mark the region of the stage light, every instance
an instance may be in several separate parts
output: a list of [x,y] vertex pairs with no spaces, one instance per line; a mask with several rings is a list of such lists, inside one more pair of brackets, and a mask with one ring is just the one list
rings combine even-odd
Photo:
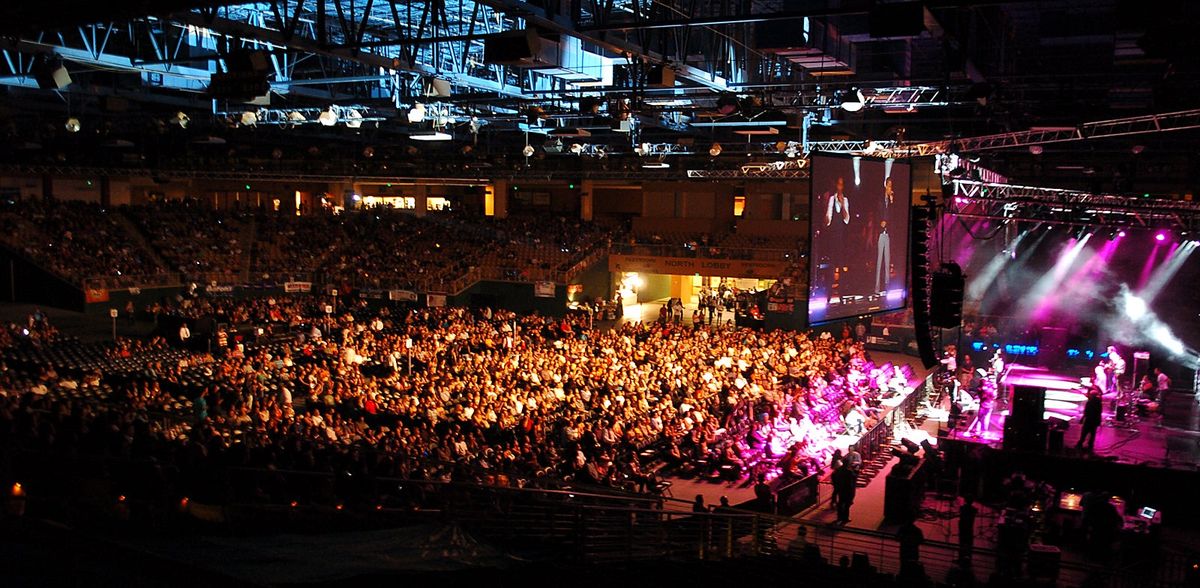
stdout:
[[362,124],[362,115],[357,110],[351,109],[348,113],[347,117],[348,119],[346,123],[347,127],[352,128],[360,128]]
[[185,112],[179,111],[171,121],[174,125],[175,124],[181,128],[187,128],[190,121],[190,118]]
[[407,118],[408,122],[413,124],[422,122],[424,120],[426,113],[426,109],[424,105],[420,103],[416,103],[407,113]]
[[81,129],[81,124],[78,118],[71,117],[67,119],[67,120],[64,126],[68,132],[75,133],[79,132]]
[[242,125],[251,126],[256,125],[258,121],[258,117],[256,113],[252,111],[244,111],[240,116],[240,121]]
[[321,112],[318,117],[320,124],[324,126],[335,126],[339,119],[339,116],[330,108]]
[[718,143],[713,143],[708,152],[711,157],[716,157],[720,155],[722,151],[722,146]]
[[1122,238],[1126,236],[1126,232],[1127,231],[1121,230],[1117,232],[1117,237]]
[[287,121],[293,124],[298,124],[303,123],[307,121],[306,117],[301,113],[297,111],[293,111],[287,114]]
[[576,143],[572,143],[569,148],[570,152],[577,155],[583,152],[584,148],[582,144]]
[[531,145],[527,145],[523,148],[522,153],[525,157],[529,157],[533,156],[535,152],[535,148]]
[[1044,147],[1040,145],[1031,145],[1029,148],[1029,152],[1034,155],[1041,155],[1044,151]]
[[1176,355],[1182,355],[1185,351],[1182,341],[1175,337],[1168,327],[1160,324],[1151,329],[1150,334],[1153,339],[1169,351]]
[[1125,313],[1131,320],[1135,321],[1139,320],[1147,314],[1148,308],[1146,302],[1138,296],[1131,294],[1126,294],[1123,303]]
[[845,95],[841,104],[841,108],[848,112],[857,112],[862,110],[866,106],[866,101],[860,89],[853,92]]
[[1164,232],[1160,232],[1155,235],[1155,239],[1160,242],[1165,241],[1166,239],[1166,235]]
[[426,141],[449,141],[453,139],[452,135],[444,132],[433,130],[428,131],[421,131],[410,133],[409,137],[411,140]]

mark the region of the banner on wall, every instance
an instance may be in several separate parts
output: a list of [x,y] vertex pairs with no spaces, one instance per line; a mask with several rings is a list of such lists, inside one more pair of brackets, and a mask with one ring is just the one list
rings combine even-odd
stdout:
[[389,290],[389,300],[394,301],[416,302],[418,299],[417,293],[409,290]]
[[555,286],[554,282],[546,281],[539,281],[534,283],[534,293],[535,297],[554,297],[555,293]]
[[86,288],[85,293],[86,303],[100,303],[109,301],[109,291],[105,289],[93,288]]
[[427,294],[427,305],[430,307],[445,307],[447,302],[447,296],[444,294],[434,294],[430,293],[432,294]]
[[788,263],[783,261],[763,261],[665,257],[614,254],[609,256],[609,269],[613,272],[632,272],[654,274],[683,275],[694,275],[732,277],[775,279],[783,275],[788,267]]
[[284,286],[285,292],[290,293],[310,292],[312,288],[312,282],[285,282]]

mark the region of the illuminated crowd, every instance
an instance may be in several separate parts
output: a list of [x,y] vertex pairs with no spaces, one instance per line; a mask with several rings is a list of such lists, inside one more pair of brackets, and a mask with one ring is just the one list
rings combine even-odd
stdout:
[[[124,361],[120,378],[102,367],[74,371],[16,350],[30,341],[10,339],[7,356],[26,358],[20,366],[10,361],[3,374],[0,428],[9,447],[64,447],[194,467],[210,462],[254,468],[334,472],[348,469],[372,476],[477,480],[496,475],[529,483],[559,479],[638,490],[652,490],[656,467],[735,466],[746,476],[759,460],[807,474],[825,463],[833,436],[843,431],[848,405],[868,416],[879,387],[866,376],[866,356],[860,344],[792,332],[632,323],[595,330],[582,318],[550,318],[462,308],[374,309],[358,302],[327,316],[315,296],[283,299],[189,300],[187,306],[157,308],[163,317],[189,318],[221,314],[235,319],[210,350],[186,353],[157,344],[131,343],[134,352],[114,350],[106,361]],[[255,344],[234,326],[255,324],[285,335]],[[84,443],[88,436],[111,436],[103,443]]]

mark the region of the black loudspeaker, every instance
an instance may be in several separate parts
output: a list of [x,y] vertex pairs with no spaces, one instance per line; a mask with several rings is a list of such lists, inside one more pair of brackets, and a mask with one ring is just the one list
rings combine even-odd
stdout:
[[1011,416],[1005,423],[1004,430],[1003,449],[1010,450],[1044,453],[1047,448],[1047,427],[1045,421],[1013,420]]
[[1040,366],[1052,369],[1058,368],[1065,357],[1068,334],[1066,328],[1056,327],[1042,327],[1039,338],[1037,359]]
[[1023,420],[1041,422],[1044,415],[1045,389],[1028,386],[1014,386],[1009,421]]
[[488,64],[509,65],[529,65],[541,50],[541,39],[534,30],[527,29],[495,35],[484,40],[484,62]]
[[965,277],[957,263],[950,262],[942,264],[941,269],[932,275],[932,285],[930,299],[930,321],[933,326],[944,328],[955,328],[961,325]]
[[58,90],[62,89],[71,84],[72,80],[67,70],[60,59],[41,56],[35,61],[33,68],[33,73],[40,89]]
[[923,365],[927,369],[938,365],[937,352],[933,342],[930,321],[930,277],[929,260],[931,224],[933,219],[933,210],[929,207],[913,207],[910,228],[910,270],[912,281],[910,289],[915,329],[914,336]]

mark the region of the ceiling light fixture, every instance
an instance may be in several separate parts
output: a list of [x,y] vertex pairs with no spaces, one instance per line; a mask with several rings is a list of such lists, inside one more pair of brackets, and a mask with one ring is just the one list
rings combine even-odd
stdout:
[[331,106],[330,108],[323,111],[319,114],[318,119],[321,125],[329,127],[336,125],[340,117],[333,110]]
[[847,93],[844,97],[840,107],[847,112],[857,112],[862,110],[866,104],[866,100],[861,90],[855,90],[851,93]]
[[411,133],[408,137],[413,140],[424,141],[450,141],[453,137],[449,134],[441,131],[433,130],[428,131],[422,131]]
[[422,122],[426,115],[426,107],[421,103],[417,103],[407,112],[407,118],[408,122],[413,124]]

